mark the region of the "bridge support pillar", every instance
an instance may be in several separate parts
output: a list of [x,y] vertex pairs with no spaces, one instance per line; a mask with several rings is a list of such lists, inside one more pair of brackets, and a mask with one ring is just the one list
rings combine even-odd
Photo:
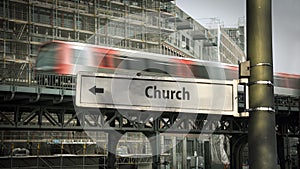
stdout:
[[177,169],[177,140],[176,136],[173,136],[172,141],[172,163],[173,169]]
[[120,139],[124,133],[120,134],[116,134],[116,131],[112,131],[114,132],[107,132],[108,136],[108,143],[107,147],[108,151],[107,162],[107,168],[110,169],[114,169],[116,168],[115,164],[116,166],[116,148],[118,143]]
[[230,159],[230,168],[242,168],[243,161],[242,156],[242,152],[247,143],[247,135],[234,135],[230,140]]
[[285,141],[284,136],[280,135],[277,135],[277,146],[278,158],[280,165],[280,169],[286,169],[285,162],[286,162],[285,157]]
[[182,157],[183,155],[182,160],[183,158],[182,164],[182,168],[184,169],[188,169],[189,168],[188,163],[189,163],[191,162],[186,160],[188,160],[187,151],[187,137],[185,137],[184,136],[183,141],[182,147],[183,145],[182,149],[183,147]]
[[204,157],[205,169],[211,169],[211,165],[212,161],[211,160],[211,148],[210,143],[209,141],[205,141],[204,144]]
[[148,139],[150,143],[152,152],[152,157],[153,161],[152,165],[152,169],[160,169],[161,162],[160,158],[161,150],[161,146],[160,133],[158,132],[146,133],[146,132],[144,133],[145,135]]

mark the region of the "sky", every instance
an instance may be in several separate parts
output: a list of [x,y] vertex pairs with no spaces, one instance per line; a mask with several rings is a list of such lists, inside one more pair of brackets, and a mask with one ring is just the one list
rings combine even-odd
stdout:
[[[295,74],[300,74],[300,18],[299,20],[300,12],[300,0],[272,0],[272,8],[273,52],[273,56],[274,68],[275,72],[281,72]],[[176,0],[176,5],[180,7],[184,11],[200,23],[207,27],[208,27],[212,20],[211,18],[216,18],[220,20],[220,23],[226,27],[233,26],[237,26],[239,18],[246,18],[246,0]]]

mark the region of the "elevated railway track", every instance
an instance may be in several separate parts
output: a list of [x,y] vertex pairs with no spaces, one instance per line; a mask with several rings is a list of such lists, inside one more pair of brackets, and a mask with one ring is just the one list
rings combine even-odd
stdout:
[[[3,167],[10,167],[8,161],[15,161],[20,168],[28,160],[36,163],[32,166],[42,165],[49,168],[48,164],[53,163],[60,167],[63,166],[74,168],[74,166],[84,166],[92,168],[104,166],[113,166],[120,163],[113,160],[121,160],[117,157],[113,157],[109,154],[102,156],[84,156],[84,147],[94,146],[100,144],[103,148],[107,144],[117,145],[112,132],[115,131],[121,134],[133,132],[143,133],[148,139],[157,134],[179,133],[194,135],[205,134],[224,135],[231,136],[231,160],[232,166],[240,166],[243,159],[238,154],[242,151],[241,147],[234,146],[246,144],[248,129],[248,116],[237,117],[220,115],[194,114],[167,112],[160,113],[156,112],[146,113],[128,110],[120,112],[114,109],[95,109],[89,108],[81,109],[74,106],[75,84],[75,79],[71,76],[61,76],[45,74],[38,74],[34,80],[25,80],[29,77],[12,78],[16,75],[9,74],[2,74],[6,77],[0,83],[0,129],[2,137],[1,146],[5,151],[0,160],[9,165]],[[277,135],[283,137],[299,137],[299,96],[299,92],[295,87],[291,88],[275,87],[275,91],[276,129]],[[12,133],[38,133],[42,131],[49,133],[57,132],[73,136],[72,133],[101,132],[107,133],[107,139],[90,145],[86,143],[78,144],[54,144],[54,140],[52,135],[48,134],[38,137],[31,134],[25,138],[19,139]],[[9,156],[14,147],[19,145],[26,146],[30,145],[30,141],[34,146],[34,152],[41,152],[41,155],[55,153],[61,154],[59,156],[30,156],[22,158]],[[238,108],[240,112],[244,111],[245,102],[243,95],[243,90],[238,90]],[[156,156],[152,156],[148,164],[156,165],[160,158]],[[79,155],[66,156],[63,154],[71,152],[75,153],[79,151]],[[152,153],[154,153],[158,143],[152,143]],[[14,139],[18,141],[11,145],[8,141]],[[10,133],[14,135],[6,137],[5,135]],[[36,142],[32,142],[35,136],[37,138]],[[69,83],[58,83],[60,80]],[[284,160],[284,154],[279,157]],[[17,71],[10,70],[11,74]],[[86,160],[83,164],[78,162]],[[59,134],[57,138],[63,138]],[[278,150],[284,152],[283,148]],[[79,159],[75,162],[74,163],[74,159]],[[76,147],[80,149],[75,151]],[[49,149],[49,145],[53,146]],[[46,142],[42,140],[49,140]]]
[[[156,113],[150,114],[144,114],[134,111],[128,111],[132,119],[126,118],[116,110],[110,109],[104,109],[98,110],[88,109],[76,113],[74,106],[73,99],[75,91],[74,87],[74,83],[62,84],[55,83],[55,79],[64,78],[68,78],[69,82],[74,82],[71,76],[53,76],[53,82],[48,78],[51,81],[46,81],[42,84],[38,84],[34,81],[29,82],[24,80],[14,79],[6,79],[0,83],[0,125],[1,129],[10,130],[75,130],[79,131],[83,130],[106,130],[147,131],[172,132],[186,132],[187,130],[192,133],[210,133],[212,132],[221,134],[226,133],[247,133],[247,117],[216,116],[215,118],[211,116],[211,121],[207,121],[207,114],[186,114],[182,117],[177,113],[165,112],[158,118]],[[292,89],[291,93],[289,89],[275,88],[275,106],[278,125],[278,129],[286,129],[279,133],[295,135],[298,133],[299,105],[299,95],[296,95],[297,90]],[[239,92],[239,109],[242,113],[244,105],[243,93]],[[210,126],[218,121],[220,125],[216,129]],[[40,79],[50,75],[39,75]],[[284,127],[279,126],[284,125]]]

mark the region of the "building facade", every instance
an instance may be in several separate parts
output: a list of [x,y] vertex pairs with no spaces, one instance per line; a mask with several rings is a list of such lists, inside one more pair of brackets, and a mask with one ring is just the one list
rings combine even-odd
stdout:
[[7,67],[13,67],[18,70],[18,76],[26,76],[26,78],[31,78],[29,73],[34,65],[38,50],[39,45],[47,41],[54,40],[72,41],[100,45],[165,54],[170,55],[236,64],[239,60],[243,60],[244,56],[242,51],[222,29],[214,29],[210,30],[205,28],[178,7],[176,5],[176,1],[168,0],[92,0],[88,1],[76,0],[4,0],[0,2],[0,51],[1,69],[4,74],[17,72],[7,72]]

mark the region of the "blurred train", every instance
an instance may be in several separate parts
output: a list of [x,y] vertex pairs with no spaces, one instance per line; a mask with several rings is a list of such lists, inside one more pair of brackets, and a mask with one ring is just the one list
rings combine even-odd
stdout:
[[[236,65],[226,64],[217,62],[203,61],[195,59],[178,57],[130,50],[99,46],[74,42],[55,41],[51,41],[45,43],[40,47],[35,67],[36,73],[63,75],[75,75],[79,71],[105,72],[108,73],[132,73],[137,74],[150,73],[160,76],[166,76],[190,78],[196,78],[222,80],[229,80],[238,79],[238,66]],[[300,75],[287,74],[281,73],[276,73],[274,77],[274,82],[276,87],[286,88],[299,90],[300,84]]]

